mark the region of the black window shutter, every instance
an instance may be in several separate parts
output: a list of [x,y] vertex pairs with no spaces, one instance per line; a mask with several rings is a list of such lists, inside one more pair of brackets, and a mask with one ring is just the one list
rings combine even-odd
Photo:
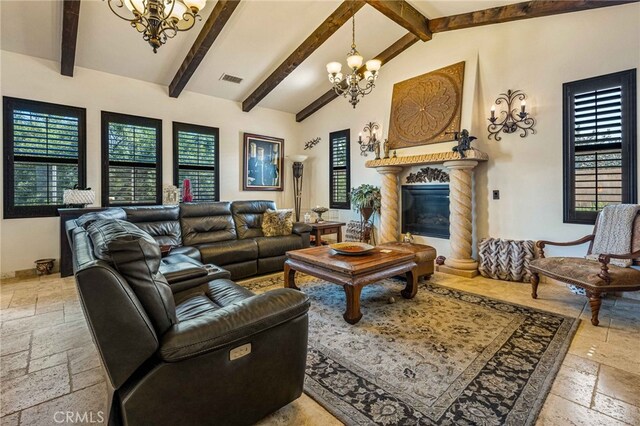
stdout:
[[344,130],[330,133],[330,174],[330,208],[341,209],[350,209],[350,130]]
[[219,129],[217,128],[174,122],[173,127],[174,157],[174,184],[182,190],[182,184],[185,179],[190,179],[191,189],[194,201],[219,201],[220,197],[219,190]]

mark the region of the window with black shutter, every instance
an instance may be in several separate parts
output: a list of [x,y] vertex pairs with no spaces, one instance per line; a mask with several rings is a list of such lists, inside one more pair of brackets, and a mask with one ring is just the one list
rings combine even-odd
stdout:
[[3,97],[4,113],[4,218],[57,216],[57,208],[63,207],[63,193],[65,189],[71,189],[76,185],[84,187],[86,183],[85,167],[86,127],[86,109],[14,98]]
[[185,179],[189,179],[193,201],[219,201],[219,150],[219,129],[210,127],[174,122],[173,127],[174,157],[174,184],[182,190],[182,186]]
[[102,206],[141,205],[162,204],[162,160],[161,156],[162,124],[160,120],[102,111]]
[[564,84],[564,221],[570,223],[593,224],[598,212],[608,205],[626,203],[635,203],[637,199],[636,177],[636,69]]
[[350,129],[330,133],[329,142],[330,140],[330,169],[329,173],[330,179],[330,208],[339,209],[350,209],[350,203],[349,195],[350,189]]

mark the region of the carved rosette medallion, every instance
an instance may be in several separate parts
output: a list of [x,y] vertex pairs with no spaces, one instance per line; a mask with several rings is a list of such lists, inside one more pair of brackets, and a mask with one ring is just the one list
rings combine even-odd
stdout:
[[456,64],[394,84],[391,113],[389,137],[390,149],[402,148],[449,141],[453,140],[453,134],[447,134],[460,130],[460,123],[464,69],[464,61]]

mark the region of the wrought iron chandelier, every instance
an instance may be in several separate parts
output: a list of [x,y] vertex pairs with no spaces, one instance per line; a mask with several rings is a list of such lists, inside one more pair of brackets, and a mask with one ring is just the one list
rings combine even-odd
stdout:
[[[367,61],[365,66],[366,70],[362,69],[363,58],[356,49],[355,38],[355,15],[352,7],[352,42],[351,49],[347,55],[347,63],[352,73],[345,77],[341,72],[342,64],[338,62],[331,62],[326,65],[329,81],[332,83],[335,94],[343,96],[348,99],[354,109],[359,101],[359,98],[368,94],[372,91],[375,86],[375,81],[378,76],[378,72],[381,66],[381,61],[376,59]],[[364,81],[364,86],[360,86],[361,81]]]
[[[107,0],[109,7],[116,16],[130,23],[133,28],[143,34],[143,39],[152,46],[154,53],[157,53],[157,49],[166,43],[167,39],[175,37],[179,31],[186,31],[192,28],[197,20],[203,19],[199,13],[206,4],[206,0]],[[129,10],[134,16],[122,14],[123,7]]]

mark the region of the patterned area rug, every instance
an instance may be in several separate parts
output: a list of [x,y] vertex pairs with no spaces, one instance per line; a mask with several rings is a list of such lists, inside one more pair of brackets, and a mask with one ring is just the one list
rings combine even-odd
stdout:
[[[346,304],[342,287],[308,276],[297,277],[296,281],[311,300],[309,324],[309,347],[305,392],[347,425],[377,424],[386,425],[532,425],[535,421],[576,330],[579,320],[439,286],[435,274],[433,282],[421,283],[416,298],[406,301],[399,294],[405,283],[392,278],[363,289],[361,306],[364,316],[357,325],[349,325],[341,318]],[[259,293],[282,285],[282,277],[273,276],[242,284]]]

